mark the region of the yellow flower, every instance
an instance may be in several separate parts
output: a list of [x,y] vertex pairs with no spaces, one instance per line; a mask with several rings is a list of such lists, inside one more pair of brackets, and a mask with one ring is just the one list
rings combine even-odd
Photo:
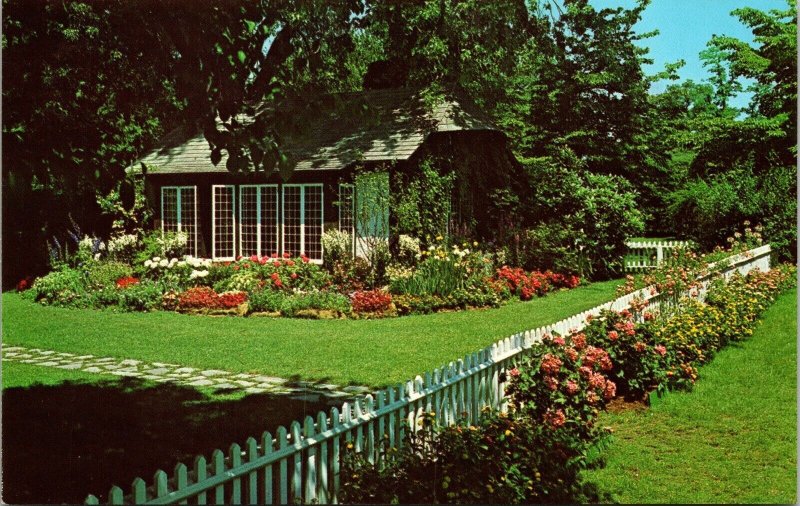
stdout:
[[511,436],[512,432],[512,431],[508,429],[505,431],[505,435],[507,436]]
[[442,241],[443,239],[444,238],[440,235],[439,234],[436,238],[437,241]]
[[473,244],[473,246],[477,246],[479,245],[478,241],[474,241]]
[[351,449],[353,448],[353,444],[352,443],[348,443],[347,445],[347,449]]

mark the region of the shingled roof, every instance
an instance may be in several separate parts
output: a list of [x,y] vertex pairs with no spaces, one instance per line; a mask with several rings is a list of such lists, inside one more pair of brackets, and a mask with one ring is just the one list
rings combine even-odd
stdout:
[[[418,93],[408,89],[366,91],[335,96],[338,107],[333,107],[333,100],[327,106],[306,114],[307,128],[301,133],[287,136],[282,146],[294,170],[337,170],[359,161],[391,161],[408,159],[432,133],[465,130],[497,130],[481,113],[464,102],[450,97],[432,107],[426,107]],[[183,129],[178,129],[166,136],[162,147],[152,151],[133,165],[137,170],[142,162],[151,174],[226,172],[226,154],[216,166],[211,163],[209,144],[201,133],[188,133]]]

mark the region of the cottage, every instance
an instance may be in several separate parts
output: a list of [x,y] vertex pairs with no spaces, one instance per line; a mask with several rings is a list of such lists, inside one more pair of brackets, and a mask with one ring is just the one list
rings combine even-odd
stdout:
[[323,107],[313,113],[307,131],[286,139],[283,148],[289,159],[289,171],[233,172],[226,169],[225,156],[215,166],[211,161],[209,145],[201,133],[186,134],[183,130],[173,131],[164,141],[164,145],[143,157],[134,167],[144,175],[147,199],[155,211],[155,226],[165,231],[183,231],[189,235],[189,250],[193,255],[229,261],[239,256],[305,253],[312,261],[321,262],[323,258],[322,234],[331,227],[350,232],[352,238],[364,233],[356,224],[354,214],[358,191],[353,185],[353,174],[356,169],[384,166],[390,171],[411,174],[423,159],[433,159],[438,165],[449,164],[456,169],[458,181],[452,199],[451,222],[486,231],[490,209],[484,202],[493,187],[506,186],[520,175],[518,164],[507,148],[505,136],[477,111],[458,100],[449,98],[432,107],[426,107],[420,96],[409,89],[382,89],[335,96],[337,106]]

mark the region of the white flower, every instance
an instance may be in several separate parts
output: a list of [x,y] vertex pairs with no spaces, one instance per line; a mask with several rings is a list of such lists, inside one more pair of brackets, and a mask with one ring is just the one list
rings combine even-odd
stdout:
[[193,270],[188,278],[193,279],[205,277],[209,274],[207,270],[197,271],[199,270]]
[[98,253],[94,255],[94,258],[96,261],[100,259],[100,253]]
[[150,267],[152,266],[152,261],[148,259],[144,261],[144,266],[149,268]]
[[158,263],[159,266],[162,267],[166,267],[170,264],[169,263],[167,259],[161,259]]
[[161,260],[160,257],[156,256],[157,257],[153,257],[152,260],[154,263],[158,263]]
[[428,247],[428,251],[433,251],[435,250],[435,246],[432,245]]

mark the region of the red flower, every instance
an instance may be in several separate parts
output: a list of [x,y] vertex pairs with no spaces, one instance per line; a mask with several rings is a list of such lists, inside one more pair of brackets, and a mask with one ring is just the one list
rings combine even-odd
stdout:
[[356,291],[351,296],[351,301],[353,312],[383,312],[389,308],[392,300],[391,295],[387,292],[378,289],[369,291]]
[[604,389],[604,400],[608,401],[615,397],[616,393],[616,386],[614,382],[607,380]]
[[611,341],[615,341],[618,339],[619,335],[617,331],[613,330],[608,333],[608,337]]
[[298,274],[294,272],[292,274],[291,272],[290,278],[294,280],[298,278]]
[[130,286],[135,285],[139,283],[139,279],[138,278],[127,276],[129,277],[122,277],[116,281],[116,287],[120,289],[124,289]]
[[638,352],[644,352],[646,349],[646,344],[640,341],[635,343],[635,350]]
[[249,259],[253,262],[258,262],[259,260],[259,259],[258,255],[251,255]]
[[27,290],[31,286],[31,282],[32,278],[29,276],[23,279],[22,279],[17,283],[16,288],[19,292]]
[[572,395],[576,394],[579,390],[579,388],[578,384],[571,380],[568,380],[566,384],[566,388],[565,389],[568,395]]
[[563,363],[559,358],[549,353],[546,353],[543,358],[540,366],[541,370],[548,374],[554,374],[558,373]]
[[285,260],[284,265],[289,266],[291,266],[290,267],[295,265],[295,262],[292,260]]
[[520,372],[518,368],[515,367],[509,370],[509,375],[513,377],[518,377],[520,374]]
[[662,345],[656,345],[654,348],[654,352],[660,354],[658,355],[665,356],[667,353],[667,349]]
[[548,409],[544,416],[544,422],[548,425],[553,429],[559,428],[564,425],[566,421],[566,417],[564,411],[560,409],[555,410],[555,411]]
[[283,258],[286,259],[291,258],[291,253],[287,252],[284,252],[283,254]]

